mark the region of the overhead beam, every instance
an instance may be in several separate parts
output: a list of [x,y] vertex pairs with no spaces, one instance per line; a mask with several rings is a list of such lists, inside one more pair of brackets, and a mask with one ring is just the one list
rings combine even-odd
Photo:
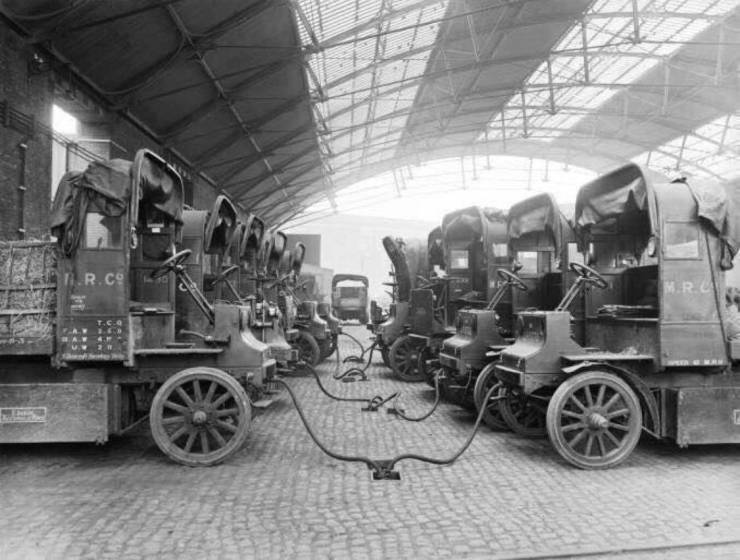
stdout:
[[[507,27],[503,22],[506,17],[511,21],[518,21],[526,4],[518,4],[501,10],[496,21],[490,27],[480,53],[477,53],[475,59],[477,63],[483,60],[494,60],[502,41],[507,37],[508,31],[502,28]],[[468,94],[475,89],[483,72],[483,67],[479,67],[471,76],[463,75],[462,82],[455,92],[455,100],[452,105],[452,110],[440,124],[440,137],[442,137],[450,124],[454,119]],[[471,33],[475,31],[473,24],[469,22]],[[511,9],[513,13],[509,14]]]
[[252,165],[258,162],[271,153],[293,140],[298,136],[313,129],[314,123],[310,122],[287,134],[282,136],[264,147],[260,154],[252,154],[244,158],[235,166],[218,179],[221,184],[225,184]]
[[[199,121],[208,116],[214,111],[219,108],[224,100],[219,94],[208,100],[171,125],[161,134],[169,141],[177,137]],[[246,78],[228,89],[228,94],[231,98],[256,85],[300,60],[297,56],[276,61],[251,74]],[[257,128],[264,123],[255,125],[250,122],[250,127]],[[289,105],[294,102],[294,98],[282,105]],[[264,122],[269,122],[273,117]],[[304,95],[299,98],[304,99]]]
[[[119,12],[108,16],[87,21],[70,26],[64,26],[62,21],[58,19],[52,21],[52,28],[42,30],[33,34],[29,40],[33,44],[43,42],[60,38],[79,31],[96,27],[131,17],[159,8],[184,1],[185,0],[158,0],[147,5]],[[81,2],[78,6],[82,7],[85,2]]]
[[[272,173],[272,178],[278,186],[282,186],[279,177],[273,173],[270,161],[262,154],[262,149],[232,101],[227,95],[221,82],[215,75],[193,37],[186,27],[177,11],[171,6],[167,6],[166,10],[177,28],[180,34],[196,56],[196,60],[204,74],[211,80],[213,86],[216,90],[218,97],[222,99],[228,108],[234,120],[238,123],[242,134],[249,142],[268,172]],[[235,25],[232,21],[226,21],[216,26],[217,30],[212,32],[213,35],[219,35]]]
[[[404,60],[433,49],[435,45],[430,44],[408,50],[380,61],[375,61],[340,77],[328,83],[323,87],[327,90],[337,87],[345,82],[353,80],[364,73],[372,71],[385,65]],[[499,26],[498,32],[502,33],[555,23],[574,23],[581,19],[580,15],[559,14],[548,17],[547,15],[535,17],[521,21],[513,21]],[[511,62],[519,62],[527,59],[534,60],[545,60],[548,55],[559,56],[565,56],[569,55],[583,57],[583,51],[575,52],[561,52],[549,50],[545,53],[538,53],[524,57],[517,57]],[[470,35],[466,31],[445,40],[450,43],[464,40]],[[593,48],[603,48],[605,45],[587,47],[590,54],[601,54]],[[635,53],[636,57],[642,56],[654,58],[658,56],[645,53]],[[632,11],[628,12],[617,12],[625,17],[631,17]],[[479,62],[483,63],[495,63],[497,59]],[[598,19],[593,16],[584,19]],[[709,20],[716,19],[711,17],[704,17]],[[614,17],[614,13],[608,17]],[[470,71],[468,67],[465,71]]]
[[[295,173],[285,180],[286,185],[285,189],[289,188],[294,181],[315,170],[322,167],[323,163],[321,160],[305,167]],[[252,203],[254,208],[258,211],[262,210],[265,208],[260,206],[265,200],[281,191],[277,190],[271,191],[261,195]],[[301,190],[315,183],[313,183],[299,187],[293,194],[294,195]]]
[[[692,90],[697,84],[687,85],[644,84],[592,83],[586,86],[580,83],[556,83],[533,87],[523,89],[526,93],[542,91],[565,89],[573,87],[585,87],[636,90],[643,96],[658,87],[672,87],[679,90]],[[446,97],[437,99],[437,101],[410,107],[379,116],[372,122],[379,122],[405,116],[411,113],[419,114],[423,111],[449,107],[448,101],[454,101],[454,97]],[[511,94],[515,86],[506,85],[501,87],[482,90],[478,92],[479,97],[468,99],[472,101],[478,99],[489,99],[497,93],[503,93],[502,98]],[[350,133],[354,129],[364,127],[367,123],[358,123],[352,127],[343,127],[330,137],[335,141]],[[730,86],[716,86],[705,83],[701,85],[701,94],[706,89],[723,89],[734,95],[738,89]],[[491,108],[487,106],[480,109],[465,111],[461,115],[485,114],[491,112]],[[583,108],[564,106],[558,110],[574,113],[580,110],[586,115],[594,113]],[[737,106],[725,106],[717,99],[716,107],[724,112],[732,112],[737,110]],[[418,123],[406,125],[410,130],[426,124],[426,120]],[[541,107],[526,105],[527,109],[540,110]],[[394,130],[380,135],[381,136],[399,132]],[[695,93],[692,98],[698,97]],[[640,90],[648,90],[646,93]],[[334,114],[339,115],[342,111]]]
[[[172,65],[184,59],[187,55],[187,51],[183,48],[187,38],[178,30],[180,40],[178,47],[161,57],[146,68],[116,87],[116,91],[125,91],[128,97],[120,102],[125,105],[131,104],[131,95],[149,84],[149,80]],[[206,47],[213,41],[232,29],[258,16],[266,9],[276,4],[273,0],[259,0],[248,7],[238,11],[194,39],[190,41],[192,48],[196,50]],[[168,10],[172,6],[167,5]]]
[[[279,174],[285,172],[293,163],[310,154],[316,152],[315,146],[311,145],[297,153],[292,155],[286,160],[281,162],[278,167],[273,167],[273,173]],[[271,174],[269,172],[265,172],[256,178],[250,181],[255,186],[270,178]],[[222,184],[222,188],[227,189],[231,189],[239,185],[239,183],[231,183],[229,184]]]
[[[387,85],[395,86],[384,91],[383,96],[387,97],[407,89],[413,88],[429,80],[446,79],[451,75],[473,71],[486,68],[531,62],[539,62],[554,54],[549,51],[532,54],[502,57],[496,59],[470,63],[420,75],[418,77],[391,82],[383,85],[384,89]],[[591,54],[641,59],[661,59],[664,58],[654,54],[638,53],[627,55],[597,49]],[[327,121],[353,110],[356,106],[368,102],[370,96],[363,98],[354,104],[349,105],[326,117]],[[517,81],[506,88],[496,88],[476,91],[474,95],[479,95],[493,91],[513,90],[512,95],[521,88],[521,82]],[[582,57],[581,53],[570,52],[556,52],[553,56],[576,57]],[[369,86],[341,94],[342,96],[370,91]],[[585,84],[579,81],[567,83],[567,88]],[[443,99],[456,99],[456,95],[443,96]],[[527,89],[541,89],[546,86],[536,86]],[[333,98],[330,93],[329,99]],[[623,87],[626,84],[619,84]]]

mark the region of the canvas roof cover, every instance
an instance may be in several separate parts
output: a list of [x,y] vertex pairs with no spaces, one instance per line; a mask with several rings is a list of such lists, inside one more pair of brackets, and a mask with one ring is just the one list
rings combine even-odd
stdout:
[[84,222],[84,215],[90,210],[109,216],[121,216],[130,207],[132,223],[137,221],[139,202],[144,201],[173,219],[177,224],[182,224],[182,184],[178,175],[155,155],[144,151],[139,151],[134,162],[118,159],[91,162],[83,172],[70,172],[64,175],[57,189],[51,212],[51,231],[58,238],[62,251],[67,255],[73,254],[78,245]]
[[563,229],[568,226],[561,212],[553,195],[548,193],[544,193],[527,199],[511,207],[508,214],[507,235],[510,239],[515,239],[534,232],[548,232],[552,236],[555,247],[558,251],[564,234]]

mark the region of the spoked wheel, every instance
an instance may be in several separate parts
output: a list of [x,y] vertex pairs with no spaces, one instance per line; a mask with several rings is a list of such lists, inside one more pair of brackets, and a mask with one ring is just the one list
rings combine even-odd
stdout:
[[638,398],[628,384],[616,375],[601,371],[590,371],[573,376],[562,383],[554,393],[547,410],[547,432],[556,451],[568,462],[582,469],[603,469],[618,465],[629,456],[639,441],[642,424],[642,411]]
[[298,350],[299,360],[300,360],[312,366],[317,365],[321,359],[321,350],[318,343],[313,335],[305,331],[300,330],[297,338],[291,344],[292,347]]
[[381,356],[383,364],[387,367],[390,368],[391,366],[390,362],[389,349],[387,346],[381,346],[380,349]]
[[251,422],[251,406],[245,390],[234,378],[222,371],[214,368],[196,367],[181,371],[169,378],[159,389],[153,399],[150,412],[150,425],[153,438],[160,449],[172,460],[188,466],[210,466],[223,461],[240,448],[246,440]]
[[320,350],[320,359],[324,360],[331,356],[335,352],[337,348],[337,339],[338,335],[332,335],[332,337],[324,340],[319,344]]
[[418,382],[424,380],[424,373],[418,370],[418,356],[422,349],[419,344],[414,342],[408,335],[402,335],[392,345],[389,352],[389,356],[391,368],[395,374],[400,380],[408,382]]
[[[476,410],[480,413],[481,407],[485,406],[486,410],[483,416],[484,423],[490,428],[494,430],[506,430],[508,427],[501,413],[499,400],[492,400],[484,404],[484,398],[488,392],[498,381],[495,375],[495,364],[491,363],[486,366],[478,375],[475,385],[473,395]],[[495,394],[491,397],[499,396]]]
[[547,399],[535,394],[527,395],[518,389],[513,389],[506,386],[500,393],[504,398],[499,401],[501,416],[509,429],[521,436],[534,438],[545,436],[546,432],[545,419],[547,407]]

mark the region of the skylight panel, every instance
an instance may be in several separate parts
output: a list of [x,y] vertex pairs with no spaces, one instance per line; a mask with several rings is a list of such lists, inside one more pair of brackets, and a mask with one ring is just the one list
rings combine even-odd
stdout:
[[644,152],[633,160],[658,170],[670,171],[676,174],[684,173],[693,176],[702,176],[728,180],[740,176],[740,115],[726,115],[698,128],[692,133],[676,137],[653,150]]
[[[298,5],[303,12],[319,45],[318,50],[307,60],[327,99],[320,102],[321,110],[331,130],[326,140],[333,153],[345,153],[331,162],[334,169],[360,161],[388,156],[387,150],[398,142],[406,122],[406,113],[413,103],[426,63],[437,36],[440,23],[424,24],[438,19],[446,13],[447,0],[433,3],[414,9],[419,4],[417,0],[298,0]],[[316,48],[304,23],[299,22],[302,43],[308,47]]]
[[[712,3],[696,0],[639,0],[637,4],[640,11],[638,20],[639,40],[635,41],[635,23],[632,13],[632,0],[598,0],[585,17],[583,27],[579,21],[568,31],[553,49],[548,73],[548,63],[544,60],[524,84],[525,98],[537,105],[550,106],[549,92],[550,74],[554,85],[552,96],[556,112],[562,106],[577,106],[586,109],[581,115],[571,114],[566,120],[553,115],[547,118],[539,117],[527,123],[528,127],[560,128],[564,134],[574,127],[590,112],[595,112],[625,86],[632,84],[710,26],[718,16],[722,16],[738,6],[737,0],[716,0]],[[506,107],[521,105],[521,95],[515,94]],[[489,127],[500,128],[500,113],[492,117]],[[547,101],[543,100],[543,88],[547,88]],[[587,65],[584,61],[584,48],[587,53]],[[537,93],[529,93],[533,88]]]

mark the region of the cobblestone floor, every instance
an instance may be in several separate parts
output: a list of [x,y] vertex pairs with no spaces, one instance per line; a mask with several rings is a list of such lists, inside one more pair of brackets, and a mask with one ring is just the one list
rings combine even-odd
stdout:
[[[308,437],[287,395],[281,395],[273,406],[257,415],[245,447],[223,465],[196,470],[171,463],[158,451],[145,428],[103,446],[77,445],[0,446],[0,558],[269,558],[487,558],[566,557],[651,558],[671,560],[690,558],[740,558],[740,446],[709,446],[680,450],[673,445],[643,441],[627,463],[613,470],[594,472],[577,470],[563,463],[546,440],[528,440],[483,428],[468,451],[453,466],[439,467],[406,460],[399,465],[401,481],[371,481],[370,472],[363,464],[340,463],[324,455]],[[473,414],[446,403],[424,423],[406,423],[384,412],[362,413],[358,403],[337,403],[324,396],[311,378],[291,380],[315,430],[326,444],[337,451],[384,458],[411,451],[442,457],[450,455],[462,444],[473,424]],[[380,363],[368,370],[370,382],[346,384],[331,380],[334,362],[320,366],[328,388],[344,396],[386,395],[401,389],[407,413],[422,413],[433,402],[433,392],[424,385],[408,385],[395,381]],[[655,548],[730,540],[737,542],[685,548]],[[368,332],[355,326],[348,330],[366,340]],[[352,343],[342,343],[346,355]]]

